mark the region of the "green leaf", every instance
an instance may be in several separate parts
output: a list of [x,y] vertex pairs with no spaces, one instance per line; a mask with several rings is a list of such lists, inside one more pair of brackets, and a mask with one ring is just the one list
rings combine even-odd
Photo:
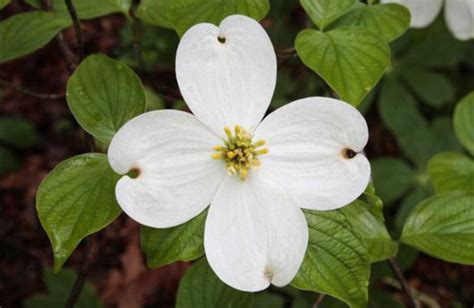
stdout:
[[454,66],[461,61],[466,52],[466,46],[465,42],[460,41],[454,38],[450,32],[445,29],[441,29],[438,33],[428,33],[425,30],[426,35],[423,39],[414,35],[410,36],[405,35],[404,37],[409,39],[406,46],[403,49],[403,57],[401,60],[403,67],[418,67],[441,68],[439,67],[448,68]]
[[398,144],[408,158],[424,169],[427,161],[431,158],[432,154],[431,148],[433,141],[433,136],[428,122],[417,109],[416,102],[413,97],[398,80],[390,77],[385,79],[382,87],[378,106],[381,117],[387,128],[395,135]]
[[439,108],[449,102],[453,101],[455,97],[455,89],[452,83],[444,75],[434,72],[428,71],[424,69],[415,69],[405,68],[401,71],[401,75],[413,92],[423,101],[433,107]]
[[[47,269],[44,273],[44,280],[48,290],[48,294],[36,294],[30,297],[24,302],[25,308],[64,307],[67,301],[76,279],[76,273],[70,269],[64,269],[56,274]],[[87,283],[86,283],[74,307],[77,308],[97,308],[102,307],[91,286]]]
[[159,26],[174,29],[181,36],[192,26],[199,23],[206,22],[218,25],[224,18],[230,15],[240,14],[249,16],[257,20],[261,20],[268,12],[270,8],[270,4],[268,0],[142,0],[137,10],[137,17],[146,22]]
[[188,269],[181,281],[179,287],[176,302],[176,308],[208,308],[231,307],[251,307],[254,297],[253,293],[244,292],[233,289],[222,282],[215,274],[210,267],[206,259],[203,258]]
[[304,290],[328,294],[342,300],[352,307],[366,307],[368,299],[368,282],[370,271],[370,262],[365,241],[351,225],[344,214],[339,210],[327,212],[323,212],[304,210],[309,229],[309,243],[303,263],[298,273],[292,282],[292,286]]
[[175,0],[141,0],[135,14],[138,18],[144,22],[154,25],[170,29],[174,29],[173,19],[170,13],[172,9]]
[[378,194],[385,203],[391,203],[395,201],[405,194],[412,185],[414,181],[414,172],[410,166],[403,160],[392,158],[379,158],[371,161],[372,173],[374,184]]
[[252,305],[252,308],[261,308],[265,307],[272,308],[283,308],[287,306],[285,304],[286,302],[285,298],[278,294],[266,292],[262,293],[260,292],[255,295],[255,298]]
[[434,119],[431,124],[432,143],[430,148],[432,156],[441,152],[451,151],[456,152],[462,152],[462,147],[457,139],[454,131],[452,122],[450,118],[446,116],[442,116]]
[[36,131],[35,126],[28,121],[21,118],[11,117],[0,117],[0,142],[17,148],[25,149],[34,146],[38,143],[39,138]]
[[57,33],[66,28],[71,24],[70,19],[59,14],[48,12],[41,12],[37,11],[33,12],[21,13],[8,18],[0,22],[0,63],[2,63],[28,54],[46,45]]
[[96,54],[86,58],[78,67],[67,83],[67,101],[70,109],[79,124],[89,133],[103,142],[108,143],[121,126],[131,119],[145,111],[146,103],[144,90],[141,82],[138,76],[129,68],[125,65],[104,55]]
[[[107,0],[103,1],[91,0],[73,0],[72,2],[78,15],[79,19],[90,19],[106,15],[113,13],[122,13],[128,15],[131,5],[131,0]],[[63,15],[69,16],[68,10],[64,0],[51,0],[51,4],[55,11]],[[42,8],[41,0],[26,0],[24,1],[36,8]]]
[[319,31],[307,29],[300,32],[296,38],[295,45],[298,54],[306,66],[308,66],[322,77],[339,95],[341,99],[357,107],[363,99],[377,83],[382,76],[390,60],[390,51],[386,43],[378,36],[366,30],[355,28],[349,28],[347,29],[336,29],[324,33]]
[[9,150],[1,146],[0,147],[0,177],[8,172],[12,171],[19,167],[20,163],[13,153]]
[[383,220],[375,216],[370,210],[368,204],[359,200],[357,200],[341,209],[341,210],[346,216],[351,224],[366,241],[368,250],[369,257],[371,262],[375,262],[384,260],[396,255],[398,248],[398,244],[392,240],[386,228]]
[[451,192],[435,196],[421,202],[410,214],[403,229],[401,240],[405,243],[410,245],[428,254],[446,261],[470,265],[474,265],[474,191],[469,192]]
[[420,202],[433,194],[431,190],[421,185],[419,185],[414,188],[401,202],[395,217],[395,232],[397,236],[399,236],[406,220],[410,213],[416,206]]
[[36,199],[36,206],[40,221],[52,244],[54,257],[54,268],[57,272],[83,238],[102,229],[111,223],[121,212],[120,208],[115,199],[115,186],[120,177],[112,171],[108,163],[107,156],[103,154],[83,154],[64,161],[48,174],[39,187]]
[[341,0],[337,1],[331,0],[300,0],[300,3],[304,9],[311,19],[319,29],[323,30],[327,26],[353,8],[356,4],[358,0]]
[[0,0],[0,9],[1,9],[3,8],[11,2],[11,0]]
[[141,247],[146,256],[148,267],[155,268],[178,261],[189,261],[200,258],[204,255],[204,250],[203,243],[205,222],[207,215],[207,210],[193,219],[186,223],[172,228],[162,229],[157,229],[145,226],[141,227]]
[[459,140],[468,151],[474,156],[474,92],[472,92],[462,99],[457,105],[454,113],[453,122],[455,132]]
[[372,183],[369,183],[366,189],[359,199],[367,204],[369,208],[369,211],[376,217],[382,219],[380,220],[384,220],[383,211],[383,202],[381,198],[376,194],[375,189]]
[[441,153],[433,157],[430,161],[428,167],[429,173],[435,189],[438,193],[442,193],[452,191],[474,191],[474,160],[460,153],[451,153]]
[[364,5],[358,6],[342,17],[333,24],[332,27],[344,27],[342,26],[359,27],[371,31],[379,35],[387,42],[389,42],[401,36],[408,29],[410,22],[410,12],[404,6],[393,3],[386,3],[388,4],[372,5],[368,6]]
[[166,108],[165,103],[163,99],[155,92],[151,89],[147,87],[144,88],[145,93],[146,103],[146,111],[160,110]]

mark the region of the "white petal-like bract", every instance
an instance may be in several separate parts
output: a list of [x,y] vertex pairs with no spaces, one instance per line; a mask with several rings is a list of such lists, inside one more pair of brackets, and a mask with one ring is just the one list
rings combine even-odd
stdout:
[[[381,3],[397,3],[403,5],[408,8],[411,14],[411,19],[410,26],[413,28],[422,28],[426,27],[432,23],[435,19],[441,10],[443,4],[443,0],[382,0]],[[466,1],[472,1],[468,0]]]
[[177,50],[176,61],[176,74],[179,87],[185,101],[196,117],[220,136],[225,137],[223,129],[225,125],[231,127],[237,124],[248,130],[254,129],[263,117],[270,103],[274,91],[276,80],[276,56],[271,42],[265,31],[258,22],[248,17],[237,15],[233,15],[223,20],[219,27],[206,23],[198,24],[187,31],[182,38]]
[[293,199],[288,195],[284,194],[282,190],[274,188],[255,174],[250,174],[248,178],[242,182],[235,177],[229,177],[225,179],[210,207],[206,221],[204,242],[206,255],[210,265],[220,279],[234,288],[244,291],[259,291],[268,287],[271,283],[277,286],[287,285],[295,276],[303,260],[308,241],[308,230],[306,221],[302,210],[297,207]]
[[456,38],[460,40],[468,40],[474,38],[474,0],[446,0],[445,9],[445,17],[446,23],[449,29]]
[[223,179],[226,175],[224,164],[211,158],[212,146],[221,143],[220,139],[201,123],[191,114],[179,111],[167,110],[161,110],[146,113],[139,116],[126,123],[117,133],[112,140],[108,152],[109,163],[114,171],[121,174],[125,174],[132,170],[137,170],[140,174],[135,178],[124,175],[116,185],[116,198],[122,209],[132,218],[142,224],[153,227],[160,228],[172,227],[188,221],[204,210],[210,203]]
[[[370,164],[365,156],[361,153],[368,140],[368,128],[365,120],[358,110],[350,105],[336,99],[320,97],[310,97],[293,102],[278,109],[266,117],[257,129],[255,139],[265,139],[270,152],[266,155],[262,156],[260,169],[256,171],[262,176],[276,181],[294,197],[300,207],[309,209],[324,210],[332,210],[346,205],[354,200],[364,191],[368,184],[370,176]],[[349,149],[358,154],[351,158],[345,156],[345,149]]]

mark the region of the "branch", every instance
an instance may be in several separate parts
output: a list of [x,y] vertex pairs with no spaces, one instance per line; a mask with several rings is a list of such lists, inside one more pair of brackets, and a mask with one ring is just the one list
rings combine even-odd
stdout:
[[5,80],[0,80],[0,86],[3,86],[8,87],[14,90],[22,93],[29,96],[44,100],[52,100],[63,99],[65,96],[65,94],[45,94],[34,92],[23,87],[15,85]]
[[407,294],[414,308],[421,308],[421,306],[419,302],[415,297],[410,287],[401,270],[395,258],[393,257],[392,257],[388,259],[390,265],[398,280],[399,281],[403,291]]
[[291,58],[296,57],[297,55],[296,49],[293,47],[289,47],[291,48],[277,49],[276,51],[276,55],[278,62],[278,70]]
[[319,306],[323,301],[326,295],[326,294],[321,293],[318,297],[314,304],[313,304],[312,308],[318,308]]
[[91,262],[95,253],[95,240],[94,235],[92,235],[84,240],[87,244],[85,252],[85,256],[82,264],[81,269],[75,282],[65,306],[67,308],[74,308],[75,304],[82,292],[83,288],[85,284]]
[[76,37],[78,48],[78,53],[79,59],[81,62],[84,57],[84,49],[82,37],[81,25],[76,11],[74,6],[72,2],[72,0],[65,0],[66,5],[69,13],[73,22]]
[[[61,54],[62,54],[66,64],[69,74],[71,74],[74,70],[76,66],[76,61],[75,57],[73,53],[64,39],[64,37],[62,33],[61,32],[56,35],[56,41],[58,44]],[[53,11],[53,8],[50,2],[50,0],[42,0],[43,8],[47,11]]]

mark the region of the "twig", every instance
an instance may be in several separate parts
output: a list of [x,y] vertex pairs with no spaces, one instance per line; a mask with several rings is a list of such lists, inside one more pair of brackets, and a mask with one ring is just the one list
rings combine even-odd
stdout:
[[69,74],[73,73],[77,65],[76,57],[69,47],[69,46],[66,42],[62,33],[58,33],[56,37],[56,41],[62,54],[63,54]]
[[290,48],[278,49],[276,50],[276,54],[278,62],[277,69],[279,70],[289,59],[297,56],[297,53],[295,48],[291,47]]
[[94,235],[92,235],[85,239],[86,243],[85,257],[81,266],[81,269],[75,282],[65,306],[67,308],[73,308],[79,297],[82,292],[88,273],[91,262],[95,253],[95,240]]
[[3,86],[8,87],[14,90],[22,93],[29,96],[44,100],[52,100],[63,99],[65,96],[65,94],[49,94],[37,93],[20,86],[15,85],[5,80],[0,80],[0,86]]
[[313,304],[312,308],[318,308],[319,306],[323,301],[326,295],[322,293],[318,296],[318,297],[314,304]]
[[81,25],[76,11],[74,6],[72,2],[72,0],[65,0],[66,5],[69,13],[73,22],[76,37],[78,48],[78,53],[79,59],[81,62],[84,57],[84,49],[82,37]]
[[[58,33],[56,36],[56,41],[59,47],[59,49],[65,61],[69,74],[73,72],[76,67],[76,61],[75,57],[73,53],[66,42],[65,43],[64,37],[62,33]],[[53,8],[50,2],[50,0],[42,0],[42,4],[44,9],[48,11],[53,11]]]
[[400,268],[395,258],[391,257],[388,261],[393,271],[397,277],[398,281],[399,281],[403,291],[407,294],[414,308],[421,308],[421,306],[418,300],[414,295]]
[[[427,294],[419,291],[415,289],[411,288],[414,295],[419,301],[421,303],[428,307],[433,308],[441,308],[441,306],[432,298]],[[401,285],[397,279],[390,277],[384,277],[383,282],[387,285],[396,288],[400,290],[402,289]]]

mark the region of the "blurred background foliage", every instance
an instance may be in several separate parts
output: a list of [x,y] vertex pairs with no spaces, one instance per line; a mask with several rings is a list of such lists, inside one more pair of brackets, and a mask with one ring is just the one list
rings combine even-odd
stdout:
[[[429,160],[439,152],[464,152],[453,131],[452,117],[456,103],[474,89],[474,41],[462,42],[452,38],[441,15],[426,29],[410,30],[391,43],[392,53],[391,65],[378,85],[364,100],[359,108],[365,114],[370,130],[370,140],[366,150],[372,165],[375,190],[383,201],[386,223],[394,238],[398,239],[405,219],[414,206],[435,193],[428,169]],[[85,137],[61,101],[36,99],[2,86],[0,108],[0,238],[2,249],[0,260],[0,306],[17,308],[22,302],[25,307],[61,307],[66,302],[65,291],[72,286],[76,273],[66,268],[57,276],[51,274],[49,244],[31,209],[35,190],[41,178],[59,161],[84,150],[79,144]],[[117,14],[84,22],[87,52],[104,52],[130,66],[141,78],[146,88],[147,110],[170,108],[185,110],[186,106],[180,96],[174,74],[174,57],[179,38],[174,31],[150,25]],[[98,274],[91,276],[92,285],[85,288],[76,307],[96,307],[120,304],[114,298],[126,292],[127,284],[153,290],[153,294],[146,294],[130,301],[131,305],[171,306],[176,292],[176,283],[188,266],[170,267],[156,275],[145,269],[136,238],[131,240],[128,232],[138,227],[122,216],[99,240],[109,246],[99,253],[94,269]],[[293,51],[294,40],[300,30],[312,25],[297,1],[272,0],[270,14],[261,22],[268,32],[277,51],[279,65],[276,91],[271,104],[272,110],[305,96],[335,96],[334,91],[317,75],[305,66]],[[402,244],[397,257],[412,286],[419,290],[419,298],[426,307],[471,307],[474,302],[473,267],[450,264],[427,256]],[[54,48],[50,46],[40,52],[0,66],[0,77],[45,93],[59,93],[64,87],[68,72]],[[404,307],[407,301],[387,264],[381,262],[372,265],[369,307]],[[282,289],[272,288],[255,296],[253,307],[309,307],[316,302],[315,294],[287,287]],[[0,12],[2,19],[29,8],[26,4],[15,1]],[[317,307],[345,307],[340,301],[327,297]],[[65,32],[66,39],[74,45],[73,33],[70,29]],[[132,266],[141,269],[131,274],[122,268]],[[78,268],[78,257],[69,261],[72,267]],[[169,282],[149,282],[151,278],[164,280],[172,276]],[[127,261],[135,257],[141,260],[131,264]],[[18,292],[16,288],[25,288],[25,292]],[[116,279],[125,279],[123,286]]]

